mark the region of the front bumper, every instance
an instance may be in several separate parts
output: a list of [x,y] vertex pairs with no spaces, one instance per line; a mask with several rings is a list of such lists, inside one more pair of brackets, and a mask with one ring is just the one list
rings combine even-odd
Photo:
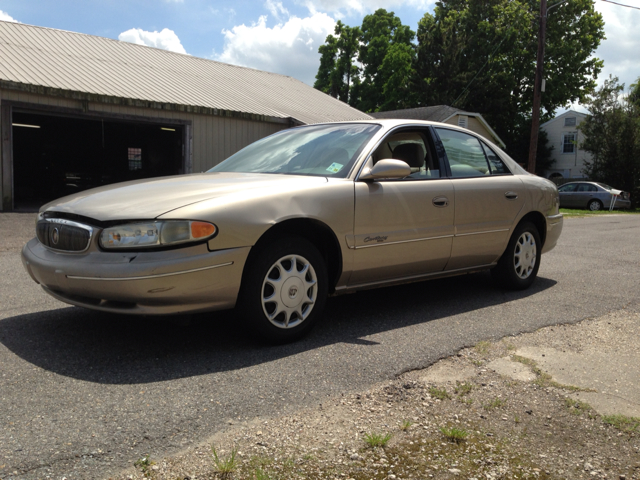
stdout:
[[22,252],[22,261],[28,273],[47,293],[66,303],[109,312],[133,314],[169,314],[227,309],[235,306],[243,270],[250,248],[244,247],[210,252],[205,244],[163,251],[131,252],[105,252],[93,247],[83,254],[62,253],[49,250],[35,238],[25,245]]
[[544,245],[541,253],[545,253],[553,249],[556,245],[563,228],[563,214],[557,214],[546,217],[547,229]]

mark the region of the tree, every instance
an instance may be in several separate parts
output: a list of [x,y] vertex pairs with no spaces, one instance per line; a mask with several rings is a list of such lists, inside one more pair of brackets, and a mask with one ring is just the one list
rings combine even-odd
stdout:
[[630,88],[629,101],[634,104],[638,107],[640,107],[640,78],[639,76],[635,83],[630,85]]
[[350,27],[338,21],[333,35],[329,35],[324,44],[319,47],[321,59],[314,87],[366,112],[378,111],[383,104],[386,109],[410,107],[412,92],[410,87],[414,74],[413,67],[415,52],[412,42],[416,34],[407,26],[403,25],[395,14],[379,8],[375,13],[365,16],[361,27]]
[[[517,161],[526,162],[527,153],[520,148],[522,135],[529,138],[523,125],[530,124],[536,61],[539,0],[442,0],[437,2],[433,15],[427,12],[419,22],[415,85],[419,105],[447,104],[467,110],[482,113],[506,144],[507,150]],[[592,56],[604,35],[602,16],[594,10],[594,0],[571,0],[554,8],[548,15],[545,66],[546,89],[542,97],[542,122],[550,119],[557,108],[585,98],[595,88],[595,80],[602,67],[602,61]]]
[[324,44],[319,47],[319,53],[321,54],[320,65],[313,88],[318,89],[345,102],[349,102],[350,92],[352,85],[352,78],[356,78],[359,70],[355,64],[355,60],[362,33],[358,27],[351,28],[338,20],[334,30],[334,35],[328,35]]
[[640,193],[640,106],[633,102],[632,94],[623,96],[624,84],[618,84],[618,77],[610,77],[596,93],[588,98],[585,105],[591,113],[579,126],[586,140],[580,147],[592,154],[592,160],[585,163],[584,173],[594,180],[608,184],[615,188],[630,192],[633,205],[637,204]]

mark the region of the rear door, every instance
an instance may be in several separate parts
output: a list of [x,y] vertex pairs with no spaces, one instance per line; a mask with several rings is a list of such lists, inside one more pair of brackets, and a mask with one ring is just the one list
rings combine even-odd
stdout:
[[475,136],[456,130],[436,126],[434,130],[442,147],[450,169],[451,179],[455,194],[455,232],[452,244],[451,257],[445,270],[454,270],[491,264],[498,260],[506,247],[514,223],[525,202],[525,188],[519,178],[513,175],[495,152],[485,143]]

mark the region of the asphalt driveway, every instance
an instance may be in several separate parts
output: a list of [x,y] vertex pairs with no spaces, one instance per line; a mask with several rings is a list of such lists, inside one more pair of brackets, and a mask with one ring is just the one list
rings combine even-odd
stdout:
[[175,452],[195,442],[204,441],[231,422],[268,417],[314,403],[322,403],[327,397],[358,390],[407,370],[422,367],[484,339],[495,339],[548,325],[574,322],[623,308],[639,310],[638,287],[640,283],[640,215],[568,218],[557,249],[543,256],[538,281],[527,292],[504,292],[494,287],[488,273],[369,291],[330,299],[324,321],[307,339],[289,346],[267,347],[248,341],[230,313],[198,315],[189,326],[164,319],[128,317],[93,312],[65,305],[45,295],[22,269],[18,247],[32,235],[33,215],[0,214],[0,479],[17,478],[104,478],[152,451],[155,456]]

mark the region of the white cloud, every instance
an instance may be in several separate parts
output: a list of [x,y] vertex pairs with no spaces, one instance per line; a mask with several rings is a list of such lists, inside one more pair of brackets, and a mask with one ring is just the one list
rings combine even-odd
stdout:
[[0,11],[0,20],[3,21],[13,22],[17,23],[21,23],[13,18],[7,13],[1,10]]
[[224,62],[292,76],[312,86],[319,64],[318,47],[323,44],[327,35],[334,32],[335,20],[326,14],[317,12],[308,17],[302,19],[292,15],[285,23],[280,23],[272,28],[266,26],[267,16],[261,16],[257,22],[249,26],[243,25],[235,26],[230,30],[223,30],[224,40],[224,49],[220,55],[216,55],[215,59]]
[[626,8],[606,2],[596,2],[596,10],[602,14],[605,22],[606,41],[604,39],[596,52],[596,57],[604,60],[604,67],[598,79],[598,84],[602,85],[610,74],[619,77],[621,83],[625,83],[627,90],[630,84],[635,82],[640,75],[640,63],[637,58],[640,50],[640,37],[637,33],[640,22],[640,10]]
[[180,40],[173,30],[165,28],[159,32],[155,31],[151,32],[140,29],[134,28],[121,33],[118,37],[119,40],[140,45],[144,45],[180,53],[186,54],[186,52],[180,41]]
[[379,8],[389,9],[394,7],[409,6],[417,8],[426,11],[429,6],[435,4],[435,0],[303,0],[303,4],[313,13],[320,11],[343,14],[345,12],[349,13],[354,12],[361,14],[371,13]]
[[282,5],[282,2],[271,0],[266,0],[265,4],[265,8],[267,8],[276,19],[280,19],[280,14],[288,16],[289,14],[288,10]]

